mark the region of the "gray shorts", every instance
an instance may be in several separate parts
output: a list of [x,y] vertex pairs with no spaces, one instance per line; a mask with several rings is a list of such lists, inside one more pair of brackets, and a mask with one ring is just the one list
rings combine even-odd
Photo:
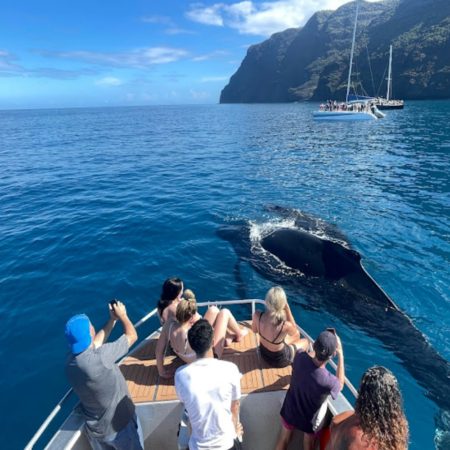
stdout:
[[119,432],[101,439],[93,437],[87,429],[87,436],[93,450],[144,450],[144,445],[143,441],[142,430],[139,419],[135,414],[129,422],[128,425]]

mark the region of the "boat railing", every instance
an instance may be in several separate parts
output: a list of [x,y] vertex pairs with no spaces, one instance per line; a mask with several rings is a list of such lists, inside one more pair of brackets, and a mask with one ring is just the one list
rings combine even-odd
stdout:
[[[61,399],[42,424],[24,448],[26,450],[31,450],[41,437],[61,410],[73,393],[73,389],[71,387]],[[222,300],[203,302],[197,302],[198,307],[220,306],[241,305],[251,304],[251,317],[256,310],[256,304],[265,305],[264,301],[260,299],[245,299],[243,300]],[[158,313],[157,308],[155,308],[133,325],[137,329]],[[345,378],[345,384],[354,397],[358,397],[357,391],[348,378]],[[312,343],[314,341],[308,333],[299,326],[297,325],[300,333]],[[337,366],[331,359],[329,363],[336,372]]]

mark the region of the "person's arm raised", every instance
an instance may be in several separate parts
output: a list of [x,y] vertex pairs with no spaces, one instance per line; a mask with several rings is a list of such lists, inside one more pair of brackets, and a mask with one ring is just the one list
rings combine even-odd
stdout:
[[297,328],[296,325],[295,319],[292,313],[288,302],[286,302],[286,304],[284,308],[286,316],[286,321],[287,321],[293,324],[295,328]]
[[342,390],[345,384],[345,377],[344,356],[343,349],[341,341],[341,339],[336,335],[337,340],[337,344],[336,353],[338,357],[338,360],[336,372],[337,378],[339,379],[340,385],[340,389]]
[[93,343],[95,348],[99,347],[105,343],[109,337],[112,330],[117,320],[117,317],[112,310],[110,304],[109,306],[108,304],[110,317],[108,321],[103,327],[103,328],[96,333],[93,339]]
[[137,341],[138,336],[134,326],[128,317],[125,305],[121,301],[116,301],[118,302],[112,305],[113,313],[121,322],[130,347]]

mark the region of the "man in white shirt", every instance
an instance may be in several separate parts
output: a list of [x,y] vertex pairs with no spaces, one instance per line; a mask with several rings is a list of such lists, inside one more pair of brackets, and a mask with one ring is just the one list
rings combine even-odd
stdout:
[[189,443],[189,450],[200,450],[204,449],[227,450],[235,449],[235,439],[242,434],[242,426],[239,420],[240,397],[241,393],[240,384],[241,375],[236,365],[230,362],[214,359],[213,348],[213,329],[207,320],[199,319],[191,328],[188,333],[188,340],[191,347],[197,355],[197,360],[178,369],[175,374],[175,386],[179,399],[183,402],[188,414],[192,431]]

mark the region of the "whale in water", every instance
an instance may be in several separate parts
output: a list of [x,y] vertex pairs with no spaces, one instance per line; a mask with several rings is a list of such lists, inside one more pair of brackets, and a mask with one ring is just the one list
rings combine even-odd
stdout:
[[279,228],[270,233],[261,240],[261,246],[289,267],[297,270],[306,276],[313,277],[320,277],[337,282],[341,286],[359,296],[369,298],[383,306],[399,310],[394,302],[367,272],[361,263],[361,257],[359,253],[336,242],[321,238],[302,230],[290,228]]
[[300,211],[276,207],[272,207],[271,211],[293,220],[289,227],[279,226],[262,235],[256,246],[251,237],[251,224],[247,221],[242,221],[222,227],[218,232],[219,236],[231,243],[239,258],[234,271],[237,281],[239,295],[245,295],[240,267],[243,262],[247,262],[259,273],[272,282],[283,285],[297,286],[306,300],[313,308],[325,310],[351,326],[360,329],[381,341],[386,348],[396,355],[411,374],[426,391],[426,395],[445,411],[450,411],[450,363],[437,352],[407,314],[404,313],[370,275],[361,263],[361,255],[350,248],[343,235],[336,228]]

